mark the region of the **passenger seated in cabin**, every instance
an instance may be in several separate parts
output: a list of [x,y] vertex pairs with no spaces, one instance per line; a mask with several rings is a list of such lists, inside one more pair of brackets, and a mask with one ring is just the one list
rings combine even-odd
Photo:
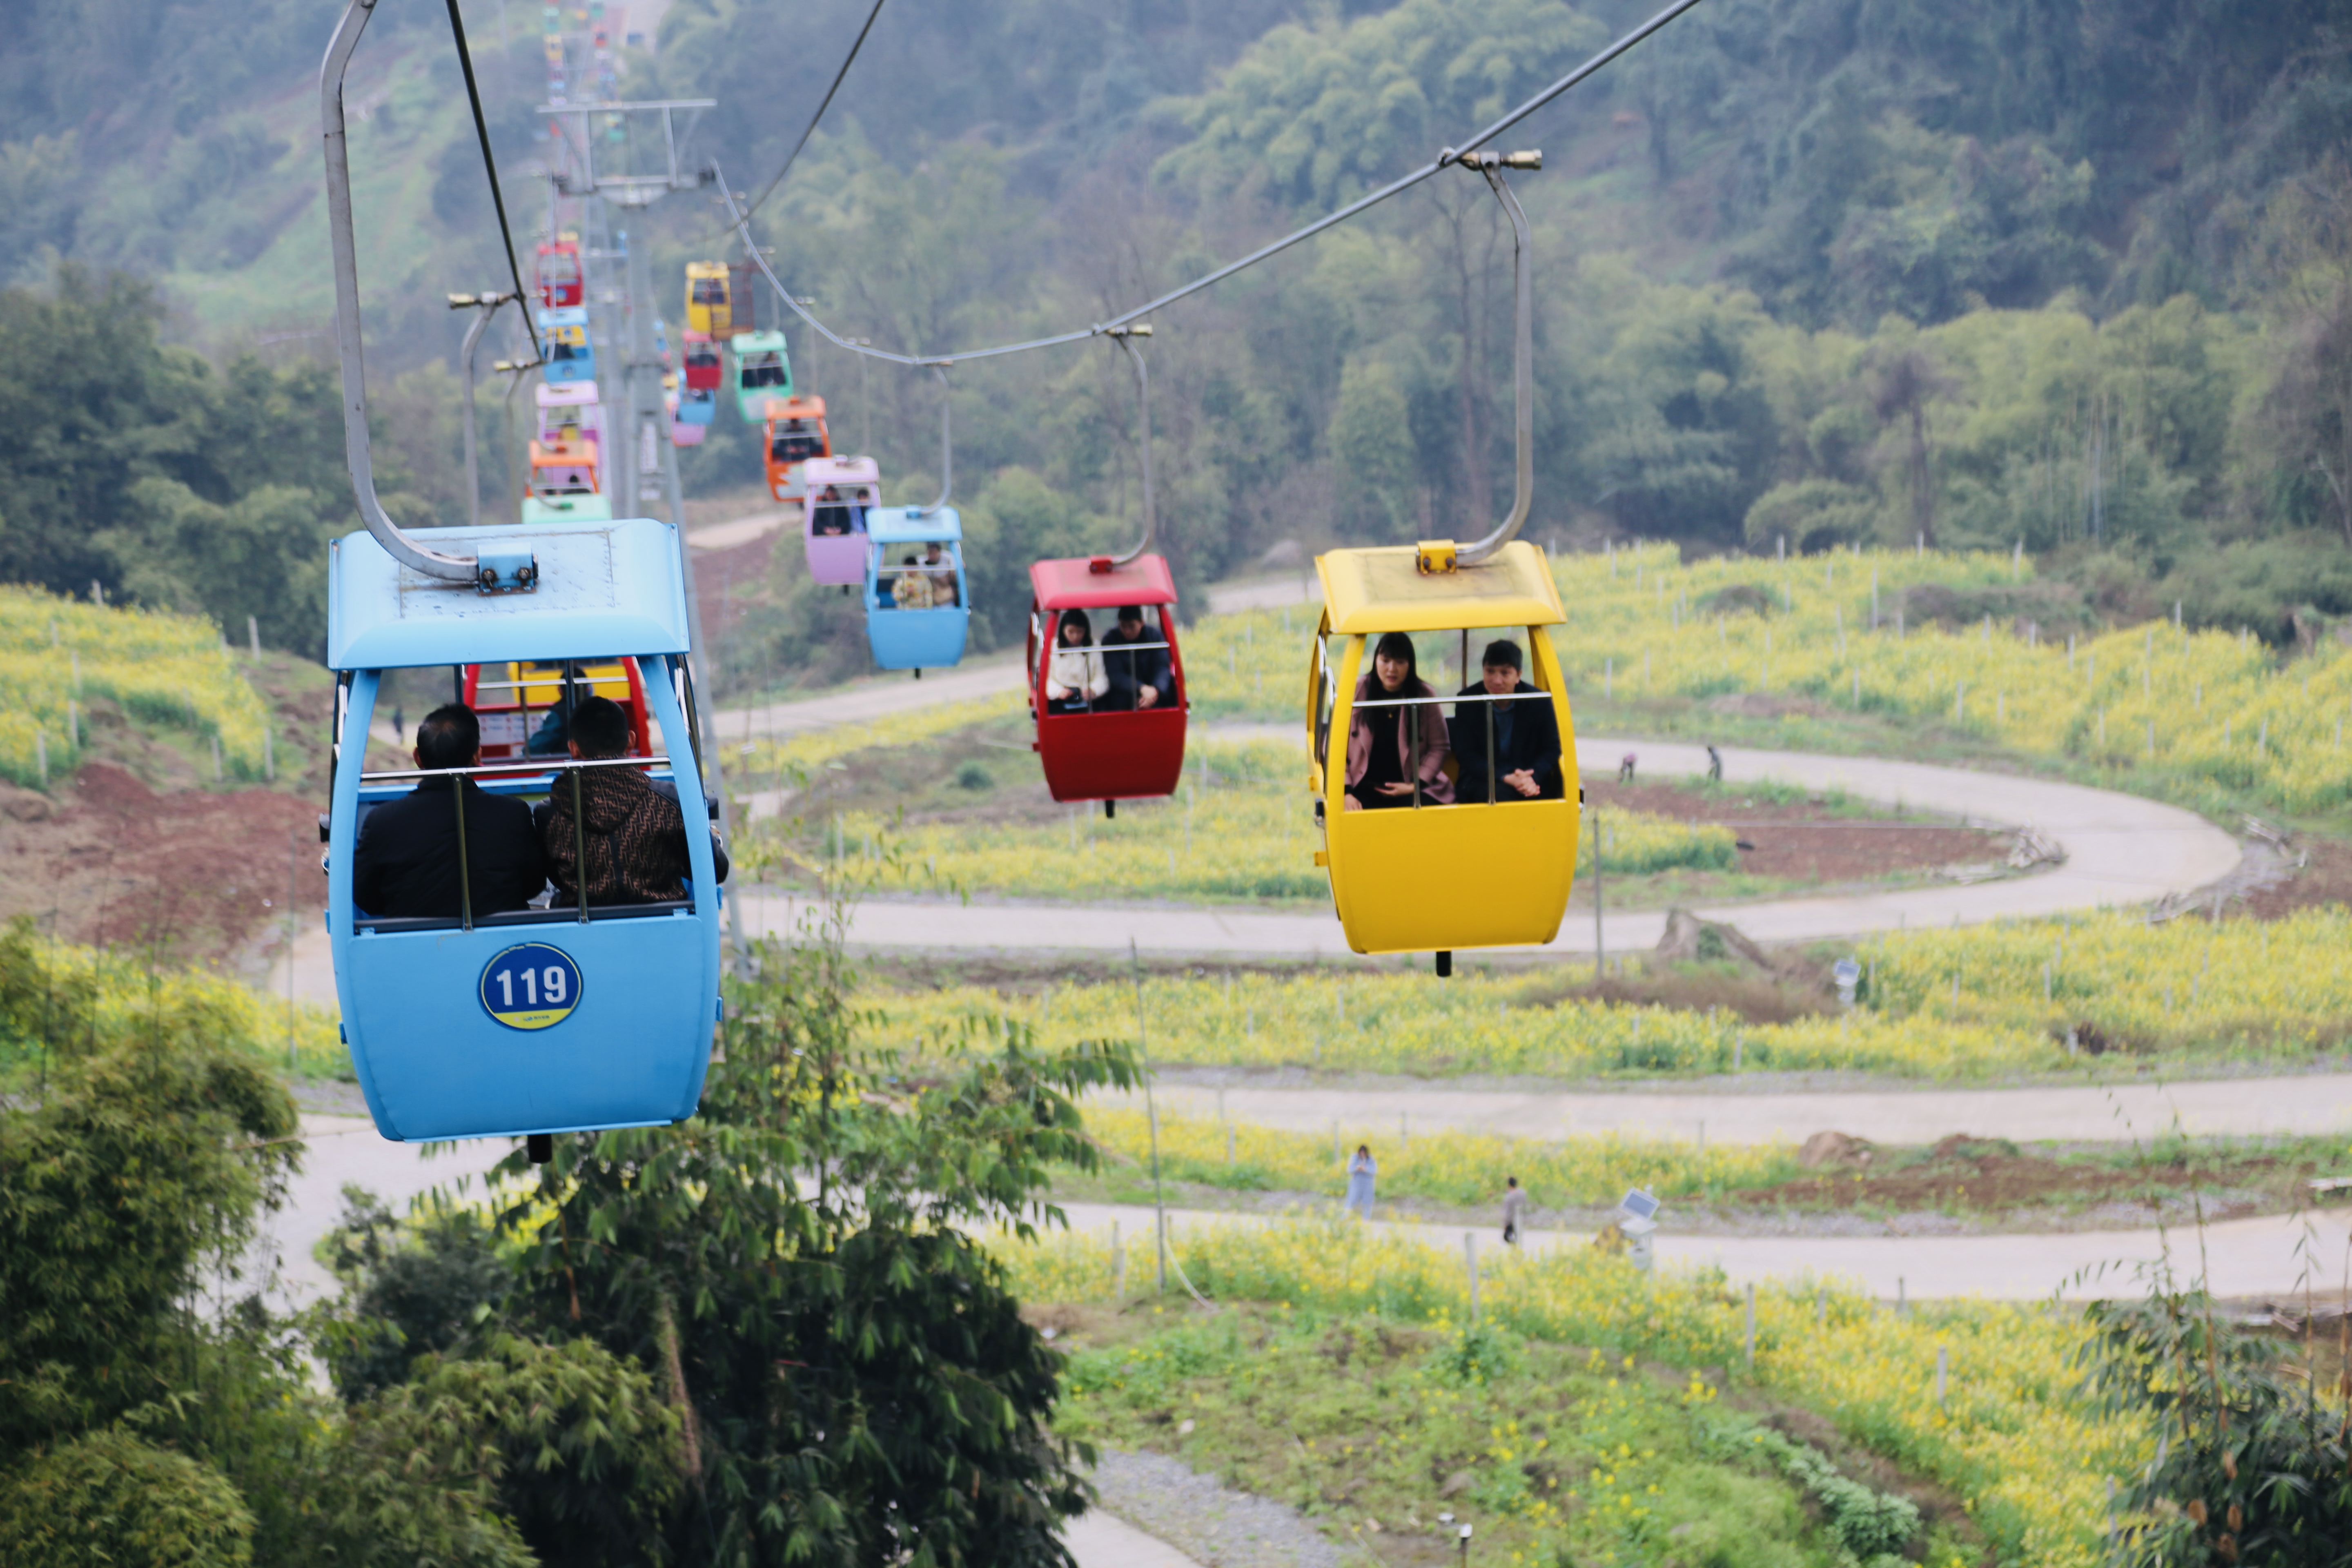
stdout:
[[1495,763],[1493,798],[1498,802],[1515,799],[1559,799],[1563,797],[1562,752],[1556,717],[1549,695],[1521,680],[1522,652],[1516,641],[1497,638],[1483,650],[1483,681],[1463,689],[1460,697],[1486,696],[1502,700],[1459,702],[1451,731],[1459,773],[1453,791],[1457,803],[1483,805],[1489,799],[1488,727],[1491,722]]
[[952,607],[958,603],[959,581],[952,564],[946,557],[941,544],[936,541],[927,543],[923,567],[930,585],[931,607]]
[[[531,757],[550,757],[566,755],[568,735],[564,706],[559,694],[559,700],[550,708],[526,742],[525,755]],[[552,671],[567,682],[579,676],[579,665],[568,663],[555,665],[535,662],[526,668],[529,672]]]
[[853,531],[856,520],[853,506],[843,500],[836,486],[827,486],[814,502],[811,532],[819,537],[844,537]]
[[1059,714],[1090,712],[1095,700],[1106,695],[1109,684],[1102,656],[1094,649],[1090,620],[1083,610],[1062,611],[1055,647],[1050,658],[1044,689],[1049,710]]
[[[520,801],[485,794],[469,776],[446,774],[421,779],[411,794],[375,806],[364,818],[353,853],[353,901],[362,912],[375,917],[458,919],[464,912],[459,879],[458,811],[464,812],[464,861],[473,915],[524,909],[547,883],[548,867],[528,807]],[[480,723],[472,709],[454,702],[434,710],[417,726],[413,756],[418,769],[456,769],[479,765]]]
[[[690,870],[686,823],[673,787],[656,784],[636,767],[585,769],[556,776],[549,799],[533,814],[556,889],[555,907],[578,902],[580,850],[585,839],[587,901],[593,906],[684,900]],[[625,711],[610,699],[591,696],[575,704],[571,728],[570,755],[585,761],[625,756],[630,732]],[[715,878],[723,882],[730,869],[725,849],[712,834]],[[578,781],[585,833],[572,816],[574,775]]]
[[1348,742],[1345,810],[1373,809],[1449,803],[1454,795],[1442,769],[1447,751],[1447,726],[1436,703],[1365,707],[1436,695],[1417,675],[1417,655],[1410,636],[1401,631],[1383,633],[1375,646],[1371,671],[1359,678]]
[[889,589],[892,603],[898,608],[918,610],[932,608],[933,592],[930,578],[918,569],[917,557],[911,553],[903,556],[901,564],[905,569],[897,575]]
[[1152,709],[1173,700],[1173,676],[1165,647],[1147,647],[1132,651],[1120,651],[1138,644],[1162,644],[1165,639],[1154,631],[1147,631],[1140,606],[1128,605],[1118,609],[1116,626],[1102,638],[1103,659],[1109,684],[1108,691],[1097,707],[1102,710],[1128,711]]

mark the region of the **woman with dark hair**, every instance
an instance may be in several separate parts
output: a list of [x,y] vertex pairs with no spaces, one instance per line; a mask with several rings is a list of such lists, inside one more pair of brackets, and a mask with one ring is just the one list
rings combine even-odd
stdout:
[[1410,636],[1398,630],[1383,634],[1375,645],[1370,668],[1358,682],[1349,739],[1346,780],[1346,810],[1370,809],[1451,803],[1452,791],[1442,767],[1448,750],[1448,731],[1441,709],[1433,702],[1404,702],[1407,699],[1433,699],[1436,693],[1417,676],[1417,655]]
[[1102,654],[1096,652],[1089,617],[1084,610],[1067,610],[1061,613],[1056,643],[1050,654],[1044,690],[1051,712],[1079,713],[1091,711],[1092,702],[1108,691],[1109,682]]

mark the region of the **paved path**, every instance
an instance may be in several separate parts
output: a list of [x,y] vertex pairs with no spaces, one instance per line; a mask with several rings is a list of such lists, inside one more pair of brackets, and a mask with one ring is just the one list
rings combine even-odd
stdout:
[[[1787,943],[1854,937],[1914,926],[1937,927],[2136,905],[2193,892],[2231,873],[2242,857],[2235,839],[2191,812],[2111,790],[1930,764],[1787,752],[1725,751],[1724,778],[1787,783],[1972,823],[2041,830],[2065,849],[2065,863],[2040,874],[1973,885],[1925,887],[1706,907],[1698,913],[1729,921],[1760,942]],[[1345,937],[1330,912],[1217,908],[1118,907],[878,899],[861,906],[851,927],[853,943],[869,948],[1117,952],[1134,946],[1160,954],[1347,958]],[[1687,775],[1705,772],[1706,752],[1697,746],[1580,736],[1579,767],[1604,772],[1629,750],[1640,753],[1644,773]],[[1637,910],[1603,916],[1601,942],[1612,953],[1654,947],[1664,931],[1664,911]],[[779,934],[795,928],[803,900],[790,895],[746,891],[747,926]],[[1593,952],[1595,933],[1590,916],[1571,916],[1545,952],[1563,956]]]
[[1020,691],[1024,679],[1024,656],[1019,650],[970,660],[951,671],[928,671],[919,681],[905,674],[875,677],[816,697],[751,708],[720,710],[711,718],[710,729],[725,744],[754,738],[778,738],[848,723],[857,723],[945,703]]
[[799,502],[783,503],[772,510],[692,530],[688,536],[689,544],[697,550],[716,551],[736,548],[773,533],[787,526],[798,527],[801,518]]
[[[2134,1268],[2169,1258],[2184,1280],[2199,1275],[2199,1237],[2194,1228],[1990,1236],[1870,1237],[1675,1237],[1671,1206],[1664,1212],[1654,1250],[1662,1268],[1720,1267],[1734,1283],[1815,1277],[1857,1282],[1870,1296],[1885,1300],[1965,1298],[2032,1301],[2057,1295],[2072,1300],[2134,1294],[2139,1283]],[[2315,1292],[2336,1289],[2352,1240],[2352,1208],[2302,1216],[2276,1215],[2209,1225],[2203,1236],[2204,1266],[2220,1295],[2261,1297],[2299,1294],[2305,1267],[2297,1251],[2308,1235]],[[1100,1235],[1116,1221],[1129,1245],[1130,1282],[1149,1278],[1152,1211],[1146,1205],[1076,1205],[1067,1207],[1074,1230]],[[1170,1226],[1181,1263],[1185,1232],[1223,1226],[1261,1226],[1280,1222],[1268,1216],[1171,1210]],[[1404,1233],[1460,1256],[1464,1226],[1378,1221],[1381,1228]],[[1589,1245],[1590,1232],[1528,1231],[1525,1245],[1538,1251]],[[1470,1231],[1480,1252],[1488,1255],[1500,1247],[1496,1225]]]
[[[1891,1299],[1901,1289],[1913,1299],[1974,1296],[2024,1300],[2062,1289],[2071,1297],[2113,1292],[2073,1282],[2077,1275],[2116,1264],[2149,1261],[2161,1255],[2167,1238],[2155,1229],[1988,1237],[1676,1237],[1671,1207],[1664,1214],[1658,1255],[1665,1265],[1719,1265],[1736,1279],[1832,1275],[1859,1280],[1874,1295]],[[287,1294],[295,1301],[315,1300],[333,1286],[309,1253],[341,1212],[340,1190],[346,1182],[365,1185],[400,1212],[411,1197],[487,1167],[508,1152],[505,1141],[471,1141],[427,1159],[414,1146],[383,1142],[364,1119],[308,1115],[302,1121],[310,1144],[288,1208],[269,1226],[285,1265]],[[2301,1268],[2294,1252],[2306,1221],[2292,1216],[2269,1216],[2210,1225],[2204,1240],[2212,1277],[2222,1294],[2262,1295],[2294,1289]],[[2335,1279],[2352,1237],[2352,1208],[2309,1215],[2321,1272]],[[1149,1236],[1150,1210],[1141,1206],[1080,1205],[1069,1207],[1074,1226],[1092,1233],[1118,1222],[1129,1238]],[[1409,1225],[1398,1227],[1450,1248],[1460,1248],[1461,1226]],[[1265,1216],[1184,1212],[1181,1226],[1267,1224]],[[1537,1248],[1580,1245],[1590,1238],[1582,1232],[1530,1232],[1528,1245]],[[2192,1230],[2171,1237],[2182,1269],[2194,1273],[2196,1238]]]
[[[1323,1132],[1336,1122],[1351,1137],[1445,1129],[1540,1140],[1611,1131],[1732,1144],[1797,1144],[1815,1131],[1835,1130],[1891,1145],[1929,1144],[1956,1132],[2027,1142],[2126,1142],[2160,1137],[2176,1126],[2190,1136],[2274,1134],[2314,1135],[2352,1131],[2352,1073],[2301,1077],[2014,1089],[1920,1088],[1853,1092],[1727,1092],[1708,1089],[1565,1093],[1460,1090],[1416,1083],[1381,1089],[1226,1088],[1161,1084],[1154,1091],[1162,1112],[1208,1120],[1223,1113],[1238,1122]],[[1142,1106],[1141,1095],[1101,1096],[1104,1103]]]
[[1067,1525],[1064,1540],[1081,1568],[1199,1568],[1193,1559],[1116,1516],[1097,1510]]

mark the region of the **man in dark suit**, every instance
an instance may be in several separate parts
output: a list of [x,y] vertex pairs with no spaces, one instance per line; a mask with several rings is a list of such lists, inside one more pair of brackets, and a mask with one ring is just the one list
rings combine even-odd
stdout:
[[1108,694],[1094,704],[1095,711],[1126,711],[1152,709],[1173,702],[1173,673],[1164,645],[1165,639],[1156,629],[1147,631],[1141,606],[1129,605],[1117,610],[1116,628],[1102,637],[1103,664],[1110,684]]
[[[547,885],[548,867],[529,806],[518,800],[485,794],[469,776],[446,774],[422,779],[409,795],[376,806],[363,820],[353,857],[354,901],[362,911],[372,916],[457,919],[461,913],[457,813],[464,812],[464,859],[474,915],[522,909]],[[469,707],[453,702],[435,710],[418,724],[413,755],[420,770],[453,769],[479,765],[479,721]]]
[[1454,800],[1461,805],[1485,805],[1489,797],[1487,731],[1491,718],[1494,758],[1493,799],[1498,803],[1520,799],[1557,799],[1564,797],[1561,742],[1549,694],[1522,681],[1523,655],[1517,642],[1502,638],[1488,644],[1482,656],[1483,681],[1463,689],[1458,696],[1500,699],[1459,702],[1449,731],[1459,771]]

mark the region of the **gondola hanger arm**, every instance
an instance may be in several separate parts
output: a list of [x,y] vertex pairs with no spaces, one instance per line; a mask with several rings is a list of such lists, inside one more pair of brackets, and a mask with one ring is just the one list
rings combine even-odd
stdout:
[[1152,547],[1156,532],[1149,377],[1145,361],[1134,340],[1151,336],[1152,329],[1149,322],[1099,329],[1118,344],[1133,364],[1138,383],[1140,433],[1140,470],[1143,535],[1133,548],[1117,557],[1092,557],[1089,569],[1105,573],[1132,563]]
[[1512,226],[1514,244],[1514,336],[1515,471],[1513,505],[1506,517],[1487,536],[1465,545],[1436,541],[1423,546],[1418,563],[1423,573],[1441,573],[1489,561],[1517,535],[1529,512],[1532,500],[1532,299],[1530,229],[1522,207],[1502,174],[1503,169],[1540,170],[1542,153],[1534,150],[1507,153],[1481,151],[1459,153],[1447,149],[1446,160],[1481,174],[1496,195]]
[[478,555],[451,554],[419,544],[390,520],[377,497],[373,476],[343,90],[344,75],[377,0],[350,0],[322,62],[320,82],[320,112],[336,305],[336,338],[341,374],[347,464],[362,521],[369,532],[396,562],[430,578],[493,587],[522,585],[519,583],[481,583],[484,571],[499,574],[499,564],[486,565]]

